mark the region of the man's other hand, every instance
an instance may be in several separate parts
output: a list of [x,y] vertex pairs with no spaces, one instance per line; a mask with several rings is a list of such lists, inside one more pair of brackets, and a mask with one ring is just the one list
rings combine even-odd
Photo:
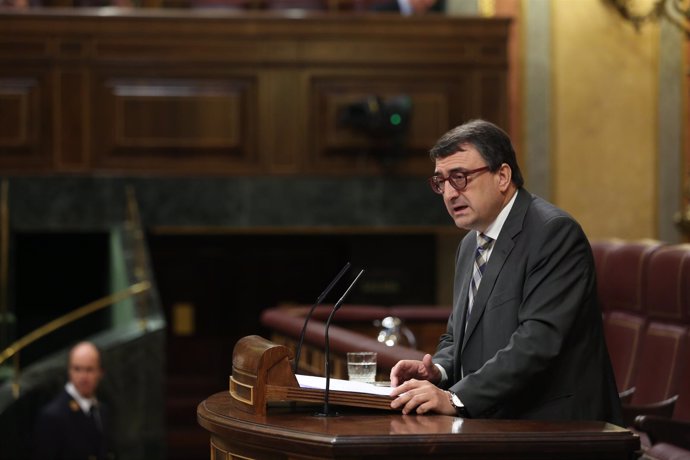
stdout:
[[391,386],[396,387],[411,379],[426,380],[435,384],[441,381],[441,371],[433,364],[431,354],[426,354],[422,361],[416,360],[400,360],[391,370],[390,376]]

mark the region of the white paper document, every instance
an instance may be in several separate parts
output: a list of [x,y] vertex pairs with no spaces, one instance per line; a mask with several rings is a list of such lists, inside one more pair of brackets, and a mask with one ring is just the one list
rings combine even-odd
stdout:
[[[343,391],[370,394],[377,395],[388,396],[392,390],[390,386],[381,386],[367,383],[331,378],[329,385],[329,390],[338,391]],[[301,388],[325,389],[326,381],[325,377],[320,377],[297,374],[296,377]]]

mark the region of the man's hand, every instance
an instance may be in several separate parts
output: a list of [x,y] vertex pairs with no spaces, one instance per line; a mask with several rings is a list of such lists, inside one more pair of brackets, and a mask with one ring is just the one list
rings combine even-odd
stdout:
[[422,361],[416,360],[401,360],[391,369],[390,376],[391,386],[395,387],[411,379],[426,380],[436,384],[441,381],[441,371],[433,364],[431,354],[426,354]]
[[456,415],[456,410],[451,404],[448,392],[444,391],[428,381],[423,381],[412,379],[393,389],[390,395],[395,398],[391,403],[391,408],[396,409],[401,409],[403,414],[408,414],[413,413],[419,414],[434,413],[448,415]]

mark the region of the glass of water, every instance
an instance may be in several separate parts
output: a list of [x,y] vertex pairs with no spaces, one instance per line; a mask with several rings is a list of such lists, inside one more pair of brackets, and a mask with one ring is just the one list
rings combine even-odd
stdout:
[[348,374],[349,380],[353,381],[371,383],[375,382],[377,366],[377,352],[348,352],[347,354]]

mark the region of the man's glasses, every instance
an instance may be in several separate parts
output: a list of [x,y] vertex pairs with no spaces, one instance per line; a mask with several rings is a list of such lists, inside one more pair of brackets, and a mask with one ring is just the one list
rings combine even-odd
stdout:
[[477,169],[466,171],[457,171],[453,172],[446,178],[444,178],[440,175],[435,175],[429,178],[428,180],[432,190],[438,194],[443,194],[444,188],[444,182],[448,181],[452,187],[458,191],[462,191],[468,186],[468,175],[479,173],[489,170],[490,166],[485,166]]

